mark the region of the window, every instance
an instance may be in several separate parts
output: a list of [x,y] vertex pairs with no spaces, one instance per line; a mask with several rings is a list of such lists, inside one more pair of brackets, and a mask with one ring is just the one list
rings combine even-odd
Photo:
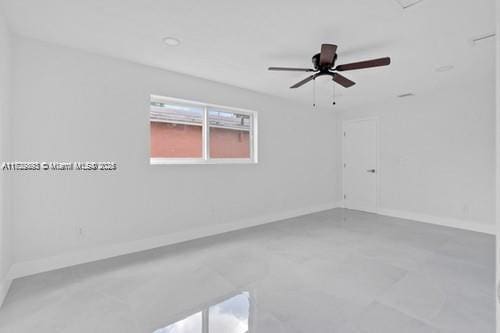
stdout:
[[203,153],[202,132],[204,113],[204,109],[200,107],[180,104],[156,102],[151,101],[150,110],[151,144],[151,158],[203,158]]
[[208,114],[209,132],[210,150],[210,158],[244,158],[249,159],[251,154],[250,149],[251,115],[218,109],[208,108]]
[[221,163],[257,163],[257,146],[256,142],[257,116],[256,112],[252,111],[193,102],[158,96],[151,96],[150,109],[150,156],[152,164],[198,164]]

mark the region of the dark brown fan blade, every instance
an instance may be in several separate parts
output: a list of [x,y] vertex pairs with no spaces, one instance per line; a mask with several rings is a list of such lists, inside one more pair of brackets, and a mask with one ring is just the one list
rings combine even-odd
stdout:
[[337,46],[332,44],[322,44],[321,49],[319,64],[321,66],[332,65],[334,60],[335,55],[337,48]]
[[269,67],[268,70],[275,71],[292,71],[309,72],[314,71],[313,69],[305,68],[299,68],[281,67]]
[[335,70],[339,71],[343,71],[361,69],[374,67],[385,66],[390,64],[392,60],[388,57],[384,57],[386,58],[382,58],[364,61],[346,64],[340,65],[335,68]]
[[349,79],[338,73],[335,73],[333,76],[333,81],[334,81],[339,84],[346,88],[350,87],[356,84],[355,83]]
[[299,82],[290,87],[290,88],[294,89],[292,88],[297,88],[312,80],[316,78],[317,76],[318,75],[314,74]]

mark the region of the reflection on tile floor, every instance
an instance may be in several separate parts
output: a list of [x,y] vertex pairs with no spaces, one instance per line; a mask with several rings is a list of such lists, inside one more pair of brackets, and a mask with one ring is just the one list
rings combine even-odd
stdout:
[[493,236],[354,211],[335,209],[241,231],[23,278],[15,281],[0,312],[0,332],[74,333],[81,332],[142,332],[147,333],[160,332],[261,333],[300,332],[389,333],[394,332],[493,333],[495,329],[494,266],[494,240]]
[[168,325],[167,327],[156,330],[154,333],[206,333],[210,332],[233,333],[244,333],[248,332],[249,328],[250,300],[248,292],[242,292],[199,311],[184,318]]

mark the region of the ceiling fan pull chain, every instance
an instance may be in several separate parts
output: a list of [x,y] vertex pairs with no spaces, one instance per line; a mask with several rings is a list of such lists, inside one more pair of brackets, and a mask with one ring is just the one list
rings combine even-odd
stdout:
[[316,85],[315,81],[316,82],[314,78],[313,81],[313,108],[316,108]]
[[335,88],[335,82],[332,82],[332,87],[333,85],[332,92],[332,98],[333,102],[332,105],[335,106],[336,104]]

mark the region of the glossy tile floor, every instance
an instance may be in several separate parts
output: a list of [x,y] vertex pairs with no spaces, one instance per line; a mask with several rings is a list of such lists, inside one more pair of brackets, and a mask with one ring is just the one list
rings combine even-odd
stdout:
[[351,333],[392,333],[436,332],[451,333],[494,332],[494,236],[341,209],[336,209],[228,234],[28,277],[15,281],[0,312],[0,332],[63,332],[67,332],[222,333],[336,332]]

